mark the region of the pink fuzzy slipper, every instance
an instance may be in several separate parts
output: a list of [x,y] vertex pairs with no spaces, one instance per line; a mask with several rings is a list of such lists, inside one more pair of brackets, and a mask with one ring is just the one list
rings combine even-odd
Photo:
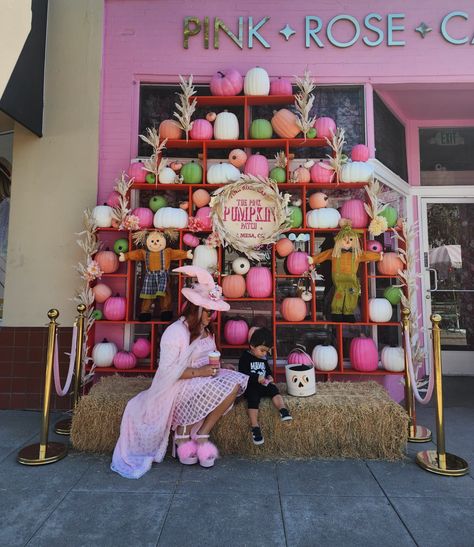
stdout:
[[177,446],[177,455],[180,463],[187,465],[192,465],[198,462],[197,450],[197,446],[195,442],[191,440],[183,443]]
[[203,467],[212,467],[219,456],[218,448],[212,443],[208,441],[203,443],[198,443],[197,452],[197,456],[199,460],[199,464]]

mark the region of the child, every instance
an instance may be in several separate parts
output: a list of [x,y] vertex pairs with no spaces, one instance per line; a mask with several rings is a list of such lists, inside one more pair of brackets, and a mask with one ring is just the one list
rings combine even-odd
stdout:
[[249,376],[249,381],[245,395],[248,405],[248,413],[251,425],[252,438],[255,445],[262,445],[264,441],[258,422],[258,410],[261,397],[271,397],[273,405],[279,410],[281,421],[287,421],[293,419],[286,407],[282,397],[279,393],[277,386],[273,383],[273,378],[266,357],[272,346],[272,335],[268,329],[264,328],[259,328],[252,334],[249,345],[250,349],[245,351],[242,355],[239,361],[239,372]]

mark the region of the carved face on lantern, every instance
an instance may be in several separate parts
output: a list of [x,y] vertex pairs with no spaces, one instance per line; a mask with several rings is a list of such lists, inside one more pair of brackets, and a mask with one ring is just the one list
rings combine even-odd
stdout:
[[147,249],[151,252],[159,252],[165,249],[167,244],[166,238],[165,238],[164,234],[159,232],[154,231],[149,233],[146,239],[146,245]]

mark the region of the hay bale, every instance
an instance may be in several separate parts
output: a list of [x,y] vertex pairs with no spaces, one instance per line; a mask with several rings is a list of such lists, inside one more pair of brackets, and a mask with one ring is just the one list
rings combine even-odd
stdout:
[[[291,422],[280,422],[279,415],[269,399],[263,399],[260,408],[260,422],[265,438],[265,445],[254,446],[251,439],[245,402],[238,402],[230,413],[222,418],[213,430],[213,438],[223,455],[235,455],[260,458],[303,458],[307,457],[338,458],[397,459],[403,458],[407,439],[408,417],[402,407],[392,400],[382,386],[374,382],[330,382],[317,384],[317,392],[314,396],[302,398],[287,396],[285,383],[279,385],[294,418]],[[118,437],[121,417],[128,400],[141,391],[148,388],[151,382],[150,378],[128,378],[115,376],[104,378],[92,388],[90,394],[81,399],[73,418],[71,438],[74,447],[79,450],[98,452],[112,452]]]

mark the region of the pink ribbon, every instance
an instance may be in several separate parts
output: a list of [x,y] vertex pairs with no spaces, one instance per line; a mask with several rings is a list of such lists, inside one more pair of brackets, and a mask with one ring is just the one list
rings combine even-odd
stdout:
[[58,334],[56,331],[54,350],[54,356],[53,365],[55,389],[57,394],[61,397],[65,396],[68,392],[70,387],[73,376],[76,352],[77,330],[76,324],[73,328],[71,350],[69,364],[69,368],[64,388],[61,387],[59,368]]
[[416,380],[413,368],[411,348],[410,338],[408,330],[405,330],[404,335],[405,344],[405,348],[407,355],[407,364],[408,372],[410,376],[412,386],[412,390],[415,398],[419,403],[425,405],[429,403],[431,399],[434,387],[434,374],[433,367],[430,371],[427,392],[424,398],[422,398],[419,392],[416,384]]

